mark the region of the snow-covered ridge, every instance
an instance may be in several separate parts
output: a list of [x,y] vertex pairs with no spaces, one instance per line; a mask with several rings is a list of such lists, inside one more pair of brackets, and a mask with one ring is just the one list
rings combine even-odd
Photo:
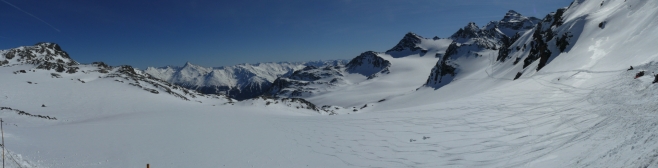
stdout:
[[[7,69],[17,69],[11,73],[15,75],[35,74],[44,74],[43,78],[54,78],[52,79],[68,78],[80,83],[87,83],[102,79],[111,79],[115,82],[125,83],[129,87],[136,87],[153,94],[158,94],[162,93],[170,95],[186,101],[194,101],[198,97],[205,97],[219,99],[225,99],[221,96],[212,96],[199,93],[193,90],[189,90],[152,76],[128,65],[113,67],[101,62],[94,62],[90,64],[81,64],[72,59],[58,44],[52,43],[39,43],[33,46],[26,46],[5,50],[0,50],[0,56],[4,59],[0,62],[9,62],[1,67]],[[40,118],[57,119],[54,117],[36,114],[31,114],[27,112],[9,107],[1,107],[6,110],[14,110],[20,115],[34,116]],[[37,82],[28,81],[29,85]],[[230,98],[225,100],[232,101]]]
[[436,54],[440,59],[432,69],[430,74],[426,81],[425,86],[431,87],[437,89],[448,84],[452,81],[461,77],[459,76],[469,76],[473,73],[487,73],[486,68],[494,66],[493,58],[503,61],[507,59],[510,51],[509,46],[527,32],[535,28],[535,24],[540,21],[533,17],[526,17],[511,9],[500,21],[492,21],[486,26],[481,28],[472,22],[459,30],[450,37],[453,41],[447,48],[443,54]]
[[[566,69],[586,69],[591,68],[607,70],[616,69],[622,69],[629,66],[647,63],[658,57],[658,49],[649,45],[656,43],[655,38],[651,38],[658,30],[652,28],[658,26],[658,16],[656,11],[650,9],[656,6],[655,1],[629,1],[615,0],[599,2],[575,0],[569,7],[558,9],[554,12],[547,15],[530,31],[510,41],[509,45],[504,47],[508,51],[498,56],[502,58],[499,66],[518,72],[514,75],[510,73],[498,74],[500,76],[514,76],[518,78],[530,77],[535,74],[544,71],[558,71]],[[554,64],[555,60],[562,60]]]
[[424,56],[429,53],[443,52],[446,46],[452,42],[452,39],[443,39],[435,36],[434,38],[428,39],[430,38],[425,38],[412,32],[408,32],[410,33],[405,34],[401,40],[392,48],[386,51],[385,54],[391,55],[395,58],[400,58],[412,55],[420,54],[418,55]]
[[[359,92],[355,88],[367,90],[374,92],[389,91],[387,96],[369,93],[372,96],[365,96],[361,99],[350,102],[339,102],[330,105],[359,106],[369,103],[378,101],[394,95],[404,94],[404,90],[413,90],[424,85],[437,89],[449,83],[462,72],[465,77],[476,72],[480,72],[493,64],[493,59],[500,53],[499,49],[506,45],[510,45],[522,34],[534,28],[534,24],[539,19],[526,17],[514,11],[510,11],[499,21],[493,21],[486,26],[481,28],[471,22],[459,30],[452,37],[443,39],[437,37],[429,39],[411,32],[407,33],[393,48],[383,53],[379,53],[371,51],[365,52],[351,60],[346,67],[321,67],[307,68],[297,71],[293,75],[282,77],[276,80],[268,92],[269,95],[280,97],[295,97],[304,98],[316,103],[325,103],[329,102],[327,95],[354,95]],[[412,85],[416,82],[409,82],[410,85],[390,85],[386,83],[401,83],[400,80],[411,80],[417,80],[418,84]],[[427,67],[423,66],[427,61],[435,63]],[[509,38],[506,32],[514,36]],[[415,79],[419,76],[425,76],[420,79]],[[500,29],[505,29],[506,34]],[[395,92],[390,90],[400,90]],[[375,87],[366,87],[370,85]]]
[[391,49],[386,52],[391,52],[395,51],[400,52],[400,51],[409,50],[413,52],[418,50],[422,50],[424,49],[418,46],[417,45],[422,42],[420,41],[424,38],[414,33],[410,32],[406,34],[405,35],[402,39],[401,39],[397,45],[396,45]]
[[262,95],[278,77],[291,74],[293,71],[301,69],[307,66],[342,65],[346,64],[346,60],[329,60],[327,61],[291,62],[245,64],[241,64],[232,66],[216,67],[204,67],[187,63],[183,67],[170,66],[158,68],[150,67],[145,70],[145,72],[157,78],[195,90],[208,94],[223,94],[241,100],[252,98]]
[[77,70],[74,66],[80,64],[69,57],[67,52],[63,51],[59,45],[54,43],[41,42],[36,44],[33,46],[24,46],[6,50],[0,50],[0,66],[7,66],[25,64],[30,64],[37,65],[39,69],[46,69],[48,70],[53,69],[59,72],[75,73]]
[[486,25],[484,29],[491,30],[496,28],[504,34],[509,37],[515,36],[518,32],[520,34],[524,34],[524,31],[532,29],[537,24],[543,20],[535,17],[527,17],[513,10],[510,10],[501,21],[492,21]]
[[352,73],[357,73],[366,76],[370,79],[375,78],[379,74],[385,73],[389,73],[389,67],[391,66],[391,62],[382,58],[382,57],[378,56],[376,52],[370,51],[361,54],[353,59],[347,64],[345,65],[347,72]]
[[34,46],[24,46],[6,50],[0,50],[0,55],[2,55],[0,63],[0,65],[13,64],[29,63],[30,64],[39,64],[45,62],[54,63],[58,63],[71,65],[75,65],[80,64],[75,61],[71,59],[67,52],[63,51],[58,44],[45,42],[35,44]]

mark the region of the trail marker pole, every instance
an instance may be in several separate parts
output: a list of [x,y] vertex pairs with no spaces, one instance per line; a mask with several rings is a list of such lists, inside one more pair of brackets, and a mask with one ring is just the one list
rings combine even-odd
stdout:
[[4,135],[2,127],[3,123],[3,121],[1,117],[0,119],[0,133],[2,137],[2,152],[3,168],[5,167],[5,150]]

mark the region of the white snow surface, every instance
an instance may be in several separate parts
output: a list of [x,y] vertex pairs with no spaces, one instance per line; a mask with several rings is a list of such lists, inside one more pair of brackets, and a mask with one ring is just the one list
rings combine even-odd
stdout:
[[[656,41],[658,2],[650,0],[608,0],[604,2],[576,0],[565,15],[565,25],[583,32],[574,35],[569,51],[558,55],[539,72],[527,73],[515,82],[508,76],[522,69],[510,61],[487,66],[488,55],[475,59],[462,61],[461,66],[486,64],[483,68],[467,68],[450,83],[438,89],[421,86],[430,71],[420,71],[437,63],[433,56],[396,58],[379,55],[391,61],[391,74],[378,77],[346,88],[354,92],[331,92],[308,100],[339,104],[362,99],[387,100],[374,103],[356,113],[328,116],[309,110],[298,109],[283,105],[271,106],[248,102],[232,103],[228,100],[201,96],[188,101],[164,93],[153,94],[110,78],[98,78],[98,72],[66,74],[61,78],[51,78],[52,71],[38,70],[15,74],[19,70],[32,70],[33,65],[6,65],[0,68],[0,107],[9,107],[37,115],[45,115],[58,118],[53,120],[24,116],[10,110],[1,110],[6,146],[23,166],[13,167],[144,167],[147,163],[154,167],[540,167],[658,167],[658,113],[658,84],[651,84],[658,69]],[[401,88],[393,93],[376,87]],[[646,71],[647,75],[634,79],[638,71]],[[604,29],[598,28],[600,21],[608,21]],[[630,64],[635,70],[626,71]]]
[[328,89],[326,91],[317,93],[309,97],[304,97],[308,100],[318,105],[335,105],[345,107],[351,107],[362,106],[367,103],[373,103],[390,97],[412,92],[416,89],[424,84],[432,68],[438,59],[433,56],[421,56],[417,54],[400,58],[394,58],[388,54],[380,53],[379,56],[391,62],[390,73],[381,75],[375,78],[369,79],[359,73],[347,74],[344,78],[346,84],[340,87]]

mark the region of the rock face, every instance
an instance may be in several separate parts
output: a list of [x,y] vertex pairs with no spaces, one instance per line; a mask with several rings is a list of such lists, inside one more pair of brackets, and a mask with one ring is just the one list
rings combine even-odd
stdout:
[[547,15],[542,20],[532,17],[526,17],[514,11],[509,11],[501,21],[493,21],[483,28],[478,28],[474,23],[470,23],[465,27],[458,31],[451,37],[454,41],[446,51],[446,55],[441,55],[442,59],[438,61],[427,81],[426,85],[436,88],[441,87],[448,83],[463,69],[468,69],[473,67],[462,66],[460,60],[471,60],[476,58],[471,57],[474,52],[476,57],[482,53],[497,54],[495,58],[497,63],[492,62],[490,69],[505,69],[505,78],[514,79],[518,79],[527,73],[533,74],[546,66],[556,57],[564,52],[568,52],[577,39],[574,39],[574,35],[578,35],[582,33],[584,25],[577,20],[566,24],[564,16],[569,10],[569,8],[561,8]]
[[[541,23],[537,24],[532,35],[533,39],[529,44],[530,48],[530,53],[524,60],[523,68],[527,68],[533,61],[539,60],[539,63],[536,69],[538,71],[542,69],[548,62],[549,59],[564,51],[568,44],[569,32],[565,32],[561,37],[556,37],[557,32],[556,29],[561,26],[564,22],[562,17],[567,8],[562,8],[557,10],[557,12],[549,14],[543,19]],[[561,47],[559,52],[555,51],[549,41],[555,41],[556,45]]]
[[542,20],[535,17],[526,17],[517,12],[513,10],[509,10],[501,21],[492,21],[485,26],[485,29],[492,30],[496,28],[504,34],[509,37],[516,36],[514,35],[518,33],[522,34],[526,31],[534,28],[536,24],[540,23]]
[[352,73],[358,73],[368,77],[368,79],[375,78],[378,73],[389,73],[389,68],[392,64],[388,61],[379,56],[373,51],[369,51],[361,54],[350,61],[346,66],[347,72]]
[[449,38],[456,39],[465,39],[480,38],[488,36],[485,32],[484,32],[473,22],[469,22],[467,26],[464,27],[459,29],[456,33],[455,33]]
[[69,54],[62,50],[59,44],[42,42],[43,43],[38,43],[33,46],[25,46],[11,49],[7,50],[0,50],[0,66],[6,65],[19,64],[31,64],[36,65],[38,69],[54,70],[60,72],[74,73],[78,71],[78,68],[74,66],[80,64],[69,57]]
[[423,50],[422,48],[418,46],[423,38],[415,34],[416,33],[409,32],[400,40],[398,44],[393,47],[393,48],[385,52],[387,52],[387,53],[396,51],[398,52],[407,50],[414,51],[418,51]]
[[271,87],[273,83],[278,77],[291,75],[296,70],[302,69],[305,67],[309,67],[329,65],[343,65],[347,62],[344,60],[334,60],[330,61],[301,62],[291,63],[288,62],[274,63],[243,64],[232,66],[210,68],[194,65],[188,62],[183,67],[170,66],[159,68],[148,67],[145,72],[158,78],[175,84],[207,94],[215,94],[226,95],[235,99],[241,100],[253,98],[261,95]]
[[454,42],[455,43],[450,44],[445,54],[432,70],[430,75],[426,83],[427,86],[439,86],[444,83],[448,83],[443,80],[444,76],[451,75],[448,77],[454,77],[456,72],[456,66],[451,60],[452,56],[457,56],[458,53],[459,55],[459,48],[462,44]]
[[344,83],[344,76],[347,74],[345,65],[335,66],[330,65],[321,67],[310,66],[294,72],[290,75],[277,78],[266,92],[266,94],[275,97],[285,98],[300,97],[305,97],[319,91],[326,91],[327,88],[335,87]]
[[517,48],[511,46],[527,31],[532,31],[540,20],[536,18],[523,16],[517,12],[511,10],[499,21],[493,21],[481,28],[472,22],[460,29],[450,37],[453,41],[446,50],[445,54],[436,56],[441,58],[436,64],[428,78],[425,85],[434,88],[439,88],[451,82],[458,73],[464,68],[473,68],[471,67],[464,67],[459,60],[466,60],[489,59],[483,58],[484,54],[491,55],[497,53],[496,60],[503,62],[509,58],[512,51]]
[[505,35],[496,28],[488,29],[482,29],[478,27],[475,23],[472,22],[463,28],[461,28],[455,33],[450,37],[455,42],[465,44],[472,44],[484,49],[490,49],[497,50],[501,45],[500,39],[505,36]]

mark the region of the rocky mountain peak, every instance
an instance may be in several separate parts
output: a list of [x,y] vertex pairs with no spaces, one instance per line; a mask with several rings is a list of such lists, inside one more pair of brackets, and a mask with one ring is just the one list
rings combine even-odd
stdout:
[[67,72],[75,72],[75,67],[69,68],[69,67],[74,65],[78,65],[79,63],[73,60],[58,44],[54,43],[42,42],[43,43],[38,43],[32,46],[25,46],[11,49],[7,50],[0,50],[0,65],[11,64],[32,64],[38,66],[37,68],[44,69],[55,69],[59,72],[61,72],[68,68]]
[[390,62],[377,55],[377,53],[373,51],[368,51],[361,54],[353,59],[346,65],[348,72],[353,73],[358,73],[368,77],[369,78],[375,78],[377,73],[388,73],[388,69],[391,64]]
[[467,26],[464,27],[464,29],[469,29],[467,30],[475,31],[480,30],[478,26],[477,27],[476,23],[472,22],[469,22]]
[[43,47],[47,49],[51,49],[57,51],[63,51],[60,46],[61,45],[55,44],[57,43],[45,42],[40,42],[36,44],[33,46],[42,47]]
[[542,20],[535,17],[527,17],[513,10],[509,10],[503,18],[499,21],[492,21],[486,25],[484,29],[492,32],[499,31],[506,35],[506,36],[511,37],[518,33],[521,33],[528,30],[532,29],[538,23]]
[[509,10],[506,14],[505,18],[503,20],[511,18],[519,17],[523,16],[521,14],[513,10]]
[[462,38],[477,38],[482,36],[482,34],[481,30],[474,22],[470,22],[469,24],[464,27],[459,29],[456,33],[451,36],[451,38],[455,39]]
[[423,37],[411,32],[410,32],[406,34],[405,35],[399,43],[391,49],[385,52],[388,52],[409,50],[414,51],[421,50],[423,49],[419,47],[416,45],[420,44]]

